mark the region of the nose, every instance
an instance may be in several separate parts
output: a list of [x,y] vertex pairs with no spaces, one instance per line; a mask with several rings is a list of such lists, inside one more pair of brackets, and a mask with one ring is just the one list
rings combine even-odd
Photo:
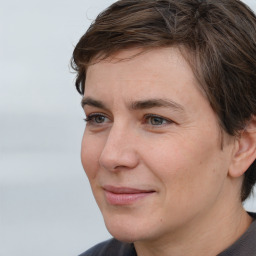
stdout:
[[99,164],[105,169],[110,171],[129,170],[134,168],[139,164],[139,159],[136,148],[136,136],[126,127],[122,127],[124,128],[112,126],[107,139],[100,156],[99,160]]

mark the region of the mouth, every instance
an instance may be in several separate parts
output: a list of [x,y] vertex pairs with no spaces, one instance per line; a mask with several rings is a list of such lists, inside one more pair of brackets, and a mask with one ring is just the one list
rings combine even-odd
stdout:
[[104,186],[103,188],[107,202],[112,205],[129,205],[135,203],[135,202],[151,195],[155,193],[157,191],[151,190],[145,190],[134,188],[124,187]]

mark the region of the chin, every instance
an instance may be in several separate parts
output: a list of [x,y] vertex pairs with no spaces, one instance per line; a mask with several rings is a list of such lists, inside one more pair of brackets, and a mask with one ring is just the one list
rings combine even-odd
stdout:
[[128,243],[132,243],[136,241],[145,239],[144,235],[150,233],[146,230],[143,230],[142,227],[138,226],[137,223],[132,223],[128,221],[117,220],[116,218],[112,218],[109,222],[109,220],[105,220],[105,223],[106,227],[111,235],[118,240],[124,242]]
[[139,240],[140,239],[135,239],[137,238],[133,235],[129,234],[122,234],[119,232],[118,234],[112,233],[110,232],[111,235],[116,239],[122,242],[129,243],[133,243]]
[[116,214],[111,215],[113,216],[104,216],[105,225],[111,235],[118,240],[124,242],[129,243],[133,243],[139,241],[152,241],[158,237],[161,233],[161,224],[157,221],[152,220],[152,222],[149,222],[149,219],[144,216],[142,219],[137,216],[124,216]]

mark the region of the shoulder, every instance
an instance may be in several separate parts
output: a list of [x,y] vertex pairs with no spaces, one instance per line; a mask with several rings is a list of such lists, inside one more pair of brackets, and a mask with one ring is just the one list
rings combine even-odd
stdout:
[[85,252],[79,255],[80,256],[136,256],[136,253],[133,244],[128,243],[124,243],[119,241],[115,239],[111,239],[104,242],[98,244],[91,248]]

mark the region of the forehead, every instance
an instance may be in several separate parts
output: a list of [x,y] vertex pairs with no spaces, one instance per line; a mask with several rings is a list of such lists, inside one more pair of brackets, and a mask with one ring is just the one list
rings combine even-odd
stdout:
[[198,93],[201,98],[203,96],[198,83],[190,66],[178,49],[173,47],[166,47],[147,50],[141,49],[131,49],[121,51],[103,60],[96,60],[88,67],[85,85],[85,96],[92,96],[96,95],[102,99],[106,99],[114,95],[114,90],[120,96],[122,95],[127,97],[136,98],[135,100],[140,100],[141,97],[156,98],[176,97],[179,102],[179,96],[192,104],[193,102],[193,95]]
[[97,87],[101,85],[103,79],[107,78],[103,86],[110,80],[114,80],[115,82],[126,81],[127,83],[142,80],[141,82],[146,83],[155,81],[155,83],[170,83],[171,81],[179,84],[178,78],[180,78],[189,80],[189,82],[198,87],[198,83],[190,66],[183,56],[178,48],[172,47],[168,47],[164,48],[144,49],[131,49],[120,51],[103,60],[96,59],[88,66],[87,71],[85,85],[85,91],[92,84],[97,84]]

